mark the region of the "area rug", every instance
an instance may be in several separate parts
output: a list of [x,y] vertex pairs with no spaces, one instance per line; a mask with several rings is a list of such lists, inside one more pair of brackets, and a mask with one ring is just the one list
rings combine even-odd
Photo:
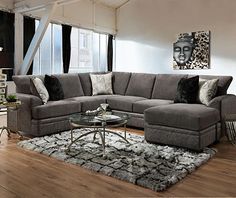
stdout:
[[[163,191],[168,187],[176,183],[200,166],[206,162],[215,154],[215,150],[207,148],[201,153],[192,152],[184,149],[173,147],[150,144],[145,141],[143,136],[127,133],[127,139],[131,144],[126,143],[117,136],[110,133],[106,137],[106,154],[104,158],[100,137],[98,136],[93,143],[93,135],[85,136],[72,146],[69,152],[66,149],[70,142],[70,132],[68,131],[57,134],[22,141],[18,143],[20,147],[47,155],[54,158],[64,161],[68,163],[75,164],[87,169],[129,182],[156,191]],[[91,129],[77,129],[77,133],[75,133],[75,138],[84,133],[89,131]],[[122,135],[122,132],[118,132]]]

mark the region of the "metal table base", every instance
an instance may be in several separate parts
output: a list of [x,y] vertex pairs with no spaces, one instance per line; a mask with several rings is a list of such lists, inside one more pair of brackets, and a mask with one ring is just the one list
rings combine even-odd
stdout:
[[[103,151],[103,156],[105,156],[105,149],[106,139],[105,137],[106,133],[111,133],[119,137],[125,141],[126,143],[130,143],[129,142],[126,138],[126,125],[127,121],[125,121],[123,122],[115,125],[107,126],[90,126],[80,125],[76,125],[72,123],[70,123],[71,125],[71,142],[68,147],[67,152],[69,152],[71,148],[72,145],[80,139],[85,136],[92,134],[94,134],[93,141],[96,139],[96,134],[98,133],[101,139]],[[80,129],[82,128],[90,128],[94,129],[94,130],[87,132],[81,135],[75,139],[74,139],[73,135],[74,131],[74,129]],[[118,126],[124,126],[125,130],[124,131],[124,137],[118,133],[115,132],[110,130],[105,129],[109,127],[109,128],[120,127]]]

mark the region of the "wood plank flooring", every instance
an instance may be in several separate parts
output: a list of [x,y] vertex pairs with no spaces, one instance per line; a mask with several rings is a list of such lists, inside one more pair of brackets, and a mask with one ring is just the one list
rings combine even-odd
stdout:
[[[46,156],[19,148],[16,144],[19,140],[15,134],[9,141],[5,133],[1,138],[2,142],[0,145],[0,198],[32,198],[43,197],[50,198],[76,198],[80,197],[84,198],[89,197],[152,197],[201,197],[236,197],[236,148],[224,140],[213,147],[219,149],[215,157],[211,159],[208,163],[202,166],[196,171],[181,181],[164,192],[156,192],[125,182],[106,176],[92,172],[74,165],[68,164]],[[144,134],[142,130],[129,129],[129,131],[140,134]],[[6,122],[5,117],[1,115],[0,122],[1,125]]]

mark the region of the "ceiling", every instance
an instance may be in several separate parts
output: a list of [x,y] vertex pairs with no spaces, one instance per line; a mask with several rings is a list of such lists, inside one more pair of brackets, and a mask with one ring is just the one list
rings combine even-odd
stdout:
[[[68,0],[70,1],[62,0],[30,0],[14,0],[13,3],[14,1],[15,8],[19,6],[20,7],[25,6],[30,7],[37,4],[37,5],[42,4],[40,5],[45,5],[54,2],[59,2],[63,4],[65,3],[72,2],[81,1],[79,0]],[[100,3],[109,7],[111,7],[115,9],[120,7],[128,2],[130,0],[93,0],[94,2],[99,3]],[[84,1],[86,0],[82,0]]]

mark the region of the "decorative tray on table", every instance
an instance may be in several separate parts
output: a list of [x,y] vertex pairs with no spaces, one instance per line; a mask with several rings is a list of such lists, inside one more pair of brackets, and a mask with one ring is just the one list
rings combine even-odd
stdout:
[[116,121],[122,118],[118,117],[120,116],[114,115],[105,114],[105,115],[94,116],[96,117],[94,118],[100,121]]

